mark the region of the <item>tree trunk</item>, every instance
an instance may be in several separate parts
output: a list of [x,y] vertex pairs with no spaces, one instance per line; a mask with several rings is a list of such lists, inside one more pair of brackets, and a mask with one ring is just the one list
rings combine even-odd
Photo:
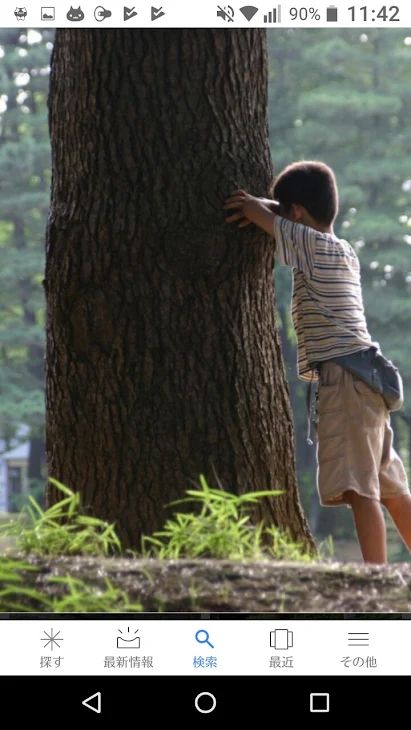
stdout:
[[[264,502],[264,518],[290,530],[293,537],[311,545],[310,531],[300,506],[295,475],[293,426],[274,312],[273,283],[273,241],[253,227],[242,232],[224,223],[223,201],[234,188],[244,186],[258,195],[266,195],[273,174],[267,132],[267,65],[265,32],[258,30],[65,30],[57,30],[52,61],[50,116],[53,159],[52,201],[48,229],[45,289],[47,300],[47,443],[49,474],[79,492],[94,514],[116,523],[124,547],[139,548],[141,536],[159,529],[171,512],[163,507],[183,495],[202,472],[213,486],[217,476],[224,488],[236,494],[252,490],[283,489],[284,496]],[[48,504],[61,497],[49,486]]]

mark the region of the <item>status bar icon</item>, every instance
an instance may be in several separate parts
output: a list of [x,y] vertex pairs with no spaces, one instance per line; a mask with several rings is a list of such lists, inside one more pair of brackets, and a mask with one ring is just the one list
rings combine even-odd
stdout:
[[240,11],[249,22],[251,21],[258,11],[258,8],[257,8],[253,6],[245,6],[241,8],[240,7]]
[[326,18],[327,22],[337,22],[338,20],[338,10],[336,6],[328,6],[327,9],[326,14]]
[[44,21],[54,21],[55,19],[55,7],[42,7],[41,10],[41,20]]
[[227,6],[221,7],[222,6],[217,6],[217,17],[221,17],[224,20],[228,22],[233,22],[234,20],[234,10],[231,6]]
[[281,5],[280,5],[276,7],[278,8],[274,8],[265,15],[264,16],[264,23],[266,24],[270,24],[281,23]]

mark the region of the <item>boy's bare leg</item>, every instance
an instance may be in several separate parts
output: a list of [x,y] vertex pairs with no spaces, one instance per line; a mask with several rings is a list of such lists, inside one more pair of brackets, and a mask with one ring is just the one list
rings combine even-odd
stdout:
[[377,500],[361,496],[357,492],[350,490],[347,494],[348,500],[352,508],[357,533],[364,562],[371,563],[383,564],[387,562],[386,534],[386,529],[384,517],[380,504]]
[[382,500],[382,504],[385,506],[391,517],[406,546],[411,550],[411,494],[405,494],[407,495]]

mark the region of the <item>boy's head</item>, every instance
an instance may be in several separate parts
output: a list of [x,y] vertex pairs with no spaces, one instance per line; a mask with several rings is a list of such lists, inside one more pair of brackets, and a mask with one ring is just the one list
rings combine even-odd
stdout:
[[311,161],[301,161],[292,164],[285,168],[281,174],[275,180],[273,186],[273,196],[280,204],[283,215],[291,220],[312,226],[314,222],[324,228],[331,227],[338,213],[338,192],[336,180],[333,171],[328,166],[321,162]]

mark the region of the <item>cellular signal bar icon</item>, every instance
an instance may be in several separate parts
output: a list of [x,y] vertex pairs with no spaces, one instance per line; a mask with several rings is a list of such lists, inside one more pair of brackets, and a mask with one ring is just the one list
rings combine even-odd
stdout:
[[267,24],[277,23],[281,23],[281,5],[279,5],[276,10],[275,8],[266,15],[264,15],[264,23]]

